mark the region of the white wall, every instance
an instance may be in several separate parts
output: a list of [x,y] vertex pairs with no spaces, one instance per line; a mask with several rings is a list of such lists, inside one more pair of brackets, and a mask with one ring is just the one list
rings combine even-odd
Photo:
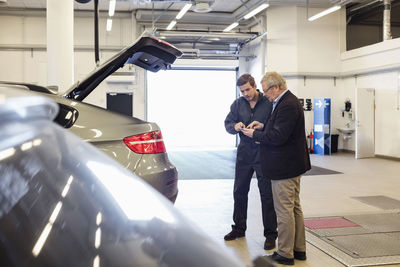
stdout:
[[[46,73],[39,73],[40,77],[32,80],[30,73],[21,72],[22,67],[28,60],[43,63],[45,52],[37,49],[44,50],[46,45],[46,17],[4,16],[0,16],[0,25],[7,25],[7,27],[0,27],[0,47],[6,45],[12,48],[19,48],[12,51],[0,49],[2,56],[0,79],[19,81],[31,82],[46,81],[45,77]],[[113,46],[116,48],[121,48],[131,43],[135,38],[132,34],[132,22],[130,18],[115,18],[113,21],[113,29],[110,33],[105,31],[106,20],[101,18],[99,24],[99,35],[100,49],[106,47]],[[87,47],[88,49],[94,47],[93,18],[87,18],[75,17],[74,24],[74,42],[75,46]],[[87,51],[83,52],[75,52],[75,57],[77,61],[81,57],[88,57],[81,61],[75,65],[75,80],[83,76],[95,68],[94,55],[94,51]],[[103,61],[116,52],[110,54],[104,53],[100,53],[101,61]],[[24,57],[25,52],[15,50],[21,50],[28,47],[28,51]],[[33,52],[29,51],[29,48],[34,48]],[[9,63],[13,64],[10,69]],[[13,76],[17,74],[23,76]],[[30,56],[30,59],[25,58]]]
[[350,91],[355,91],[356,88],[371,88],[375,89],[375,103],[376,107],[375,112],[375,154],[392,157],[400,158],[400,114],[399,107],[400,87],[399,83],[400,61],[400,39],[399,38],[356,49],[342,53],[341,57],[342,65],[342,72],[345,76],[345,88]]
[[[45,49],[46,47],[46,17],[44,11],[41,17],[37,15],[33,16],[26,15],[0,16],[0,25],[8,25],[0,28],[0,76],[0,80],[7,81],[17,81],[43,85],[47,86],[47,57]],[[106,32],[106,17],[99,16],[99,36],[100,60],[101,64],[124,47],[132,43],[138,36],[141,32],[140,28],[136,23],[134,17],[128,16],[120,16],[116,15],[113,19],[113,26],[111,32]],[[90,17],[75,16],[74,21],[74,43],[75,47],[74,58],[74,76],[75,82],[81,79],[95,69],[94,42],[94,20]],[[137,83],[130,89],[134,90],[133,115],[141,119],[145,119],[145,85],[144,72],[139,70],[137,72],[141,77],[137,79]],[[85,101],[102,107],[106,107],[106,97],[105,92],[110,89],[106,83],[102,83],[94,94]],[[60,92],[64,91],[69,88],[60,88]]]
[[[311,99],[324,97],[332,99],[332,133],[337,134],[336,128],[345,124],[346,120],[342,118],[340,110],[344,107],[344,102],[346,98],[354,99],[354,92],[346,92],[342,86],[341,78],[334,79],[340,72],[341,68],[340,53],[345,50],[345,23],[345,12],[337,12],[312,23],[306,19],[307,9],[300,7],[271,7],[266,10],[267,24],[266,71],[277,71],[286,77],[289,89],[300,98]],[[248,62],[240,60],[240,70],[245,69],[251,73],[257,74],[262,69],[260,56],[261,46],[261,41],[257,38],[243,49],[242,54],[248,54],[253,50],[258,57]],[[313,125],[313,111],[305,111],[306,128],[307,132],[311,132]],[[343,144],[340,139],[339,144],[340,148],[354,149],[353,143]],[[311,8],[309,12],[317,13],[321,9]]]
[[353,77],[345,78],[345,87],[349,90],[355,91],[356,88],[371,88],[375,89],[375,154],[380,155],[400,158],[400,122],[399,99],[400,92],[399,89],[399,71],[394,70],[392,71],[383,71],[369,74],[359,75],[357,78]]
[[[338,11],[311,22],[307,20],[307,8],[296,8],[297,12],[297,65],[298,72],[320,74],[324,75],[339,72],[341,67],[340,57],[340,53],[345,51],[345,44],[346,40],[345,31],[345,12]],[[316,13],[321,11],[321,9],[313,8],[309,9],[309,13],[311,12]],[[284,71],[288,72],[289,70]]]
[[[380,155],[400,158],[400,103],[400,39],[395,39],[364,47],[346,52],[346,29],[345,25],[346,19],[344,9],[312,22],[306,21],[306,9],[301,7],[272,7],[266,10],[267,16],[267,71],[275,70],[283,74],[287,80],[288,88],[300,98],[331,98],[332,102],[331,112],[332,116],[331,133],[338,134],[336,128],[342,127],[350,120],[347,113],[343,118],[341,111],[344,107],[345,100],[350,99],[354,109],[356,88],[374,88],[376,92],[375,131],[375,154]],[[348,140],[339,139],[339,149],[355,150],[355,136]],[[250,62],[256,65],[250,66],[241,60],[240,67],[250,71],[260,69],[260,59],[256,59]],[[305,113],[307,131],[311,130],[313,123],[313,112],[306,112]],[[317,13],[321,9],[309,9],[309,14]],[[246,53],[253,48],[251,44],[242,51]]]
[[[0,65],[0,80],[13,81],[26,81],[26,77],[34,83],[42,82],[47,83],[46,71],[47,65],[42,65],[47,61],[45,52],[39,51],[32,52],[28,51],[6,50],[0,49],[0,56],[1,60]],[[0,27],[0,45],[10,47],[14,47],[17,45],[32,44],[32,46],[42,45],[46,45],[46,25],[45,18],[31,17],[0,16],[0,25],[7,25],[7,27]]]
[[[341,110],[347,97],[355,104],[355,88],[376,88],[376,141],[375,148],[376,154],[396,157],[400,157],[400,116],[398,108],[399,98],[400,38],[345,52],[345,16],[344,11],[333,13],[311,23],[305,19],[306,8],[298,7],[271,7],[266,10],[267,24],[266,71],[276,70],[286,75],[289,88],[300,98],[332,97],[332,132],[337,133],[335,129],[344,125],[349,119],[341,117]],[[46,75],[47,63],[45,48],[46,40],[46,31],[45,14],[41,16],[0,16],[0,25],[8,25],[0,28],[0,80],[20,81],[46,85],[47,79]],[[113,22],[113,32],[105,33],[105,18],[100,19],[100,47],[115,48],[115,50],[100,53],[101,62],[105,60],[116,52],[117,48],[125,46],[132,42],[141,31],[132,17],[116,17]],[[239,59],[239,73],[249,72],[254,75],[258,84],[262,76],[262,45],[260,39],[256,39],[243,49],[241,55],[254,55],[258,57],[247,61],[243,58]],[[75,46],[93,48],[93,18],[74,17],[74,38]],[[95,68],[93,51],[80,50],[75,52],[75,80],[80,79]],[[145,73],[138,71],[139,77],[134,92],[134,116],[145,119]],[[100,87],[102,91],[90,98],[90,102],[105,106],[105,92],[110,88]],[[354,139],[344,143],[340,138],[339,148],[354,150]],[[312,112],[306,112],[306,130],[312,127]],[[320,11],[309,9],[310,13]],[[337,74],[336,85],[333,78]]]
[[[266,68],[262,66],[263,62],[262,58],[263,56],[263,41],[266,46],[266,38],[264,42],[261,38],[257,38],[246,45],[246,46],[240,53],[241,56],[243,56],[239,61],[239,76],[246,73],[250,73],[255,79],[257,86],[257,88],[261,90],[261,86],[260,82],[264,74],[263,71],[264,69],[266,72]],[[249,57],[244,56],[256,56],[255,58]],[[264,55],[266,61],[266,52]]]
[[296,73],[299,71],[298,66],[298,52],[297,48],[298,42],[297,36],[298,32],[297,27],[297,7],[271,7],[267,9],[267,71],[276,71],[280,73]]
[[[268,9],[267,14],[268,61],[267,65],[269,70],[273,70],[288,75],[300,75],[304,74],[311,77],[320,76],[333,76],[339,72],[341,67],[340,54],[345,48],[345,23],[341,21],[345,19],[345,12],[336,12],[312,22],[307,21],[307,9],[302,7],[277,7]],[[309,13],[316,13],[322,10],[315,8],[309,8]]]
[[350,75],[382,70],[390,68],[400,68],[400,56],[399,52],[400,44],[400,38],[389,40],[383,42],[364,47],[345,52],[341,54],[342,68],[341,70],[343,75]]

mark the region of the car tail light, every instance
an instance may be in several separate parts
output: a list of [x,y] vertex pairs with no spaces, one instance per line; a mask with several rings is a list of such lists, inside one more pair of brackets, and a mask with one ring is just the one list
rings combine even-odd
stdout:
[[162,131],[153,131],[155,132],[151,132],[127,137],[123,139],[124,143],[133,151],[137,153],[144,154],[149,154],[162,153],[166,152],[166,150],[161,132]]

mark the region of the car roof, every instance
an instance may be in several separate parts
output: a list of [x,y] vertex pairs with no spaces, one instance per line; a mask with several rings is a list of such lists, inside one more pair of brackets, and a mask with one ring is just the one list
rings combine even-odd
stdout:
[[[31,96],[29,90],[15,90],[14,86],[0,85],[0,171],[1,183],[0,191],[4,196],[4,204],[0,213],[0,232],[2,236],[1,249],[2,254],[1,263],[7,266],[86,266],[95,259],[101,259],[102,266],[210,266],[214,267],[229,266],[236,267],[243,266],[239,259],[205,235],[182,216],[172,204],[153,188],[103,153],[66,130],[50,122],[55,112],[52,108],[58,106],[47,97]],[[35,121],[10,120],[3,123],[3,118],[8,119],[11,114],[27,120],[25,115],[37,117],[41,108],[48,117]],[[8,98],[1,98],[8,91]]]

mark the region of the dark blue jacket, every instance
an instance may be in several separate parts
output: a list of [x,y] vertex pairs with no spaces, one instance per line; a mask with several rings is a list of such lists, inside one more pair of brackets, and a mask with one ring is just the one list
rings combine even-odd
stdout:
[[[246,126],[254,121],[258,121],[265,124],[272,111],[272,103],[257,90],[259,94],[259,98],[252,112],[251,108],[249,103],[243,96],[235,100],[230,107],[230,111],[225,120],[225,127],[227,132],[231,134],[238,134],[234,128],[235,124],[239,122],[243,122]],[[253,139],[246,136],[241,132],[239,132],[240,140],[241,140],[239,145],[246,143],[254,143]]]
[[311,168],[309,155],[305,136],[304,115],[303,109],[295,95],[288,91],[282,97],[278,102],[273,112],[269,118],[262,131],[258,130],[254,131],[253,139],[261,143],[260,150],[260,156],[262,171],[267,179],[277,180],[296,177],[303,174]]

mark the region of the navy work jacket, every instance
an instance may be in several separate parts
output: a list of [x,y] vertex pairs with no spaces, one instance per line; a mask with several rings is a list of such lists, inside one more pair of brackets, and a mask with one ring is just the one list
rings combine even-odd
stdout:
[[[247,126],[254,121],[259,121],[265,125],[271,113],[272,109],[272,104],[258,89],[257,92],[259,94],[259,98],[255,106],[252,110],[248,101],[242,96],[234,101],[230,107],[230,111],[225,120],[225,127],[227,132],[231,134],[238,134],[234,128],[235,124],[239,122],[243,122]],[[240,140],[240,144],[247,143],[254,143],[253,139],[246,136],[241,132],[239,132]]]

